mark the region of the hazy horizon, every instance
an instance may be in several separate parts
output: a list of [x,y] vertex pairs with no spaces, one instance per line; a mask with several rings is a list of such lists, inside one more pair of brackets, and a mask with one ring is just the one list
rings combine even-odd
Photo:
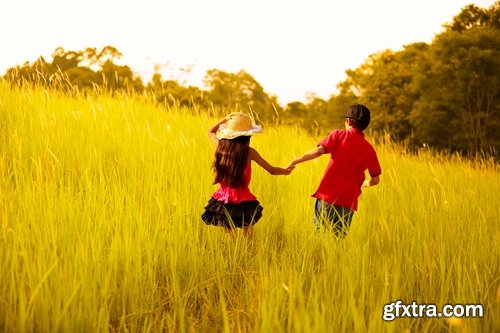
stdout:
[[[0,73],[4,74],[7,69],[42,56],[49,58],[56,47],[62,47],[67,50],[82,50],[88,47],[102,48],[107,45],[115,46],[123,55],[121,63],[127,65],[146,81],[152,75],[155,65],[164,66],[164,79],[174,78],[187,84],[199,86],[206,71],[214,68],[228,72],[236,72],[242,69],[252,75],[269,94],[278,96],[279,101],[284,104],[291,101],[304,101],[307,93],[313,93],[326,99],[335,92],[336,85],[344,79],[346,70],[358,67],[372,54],[386,49],[399,50],[405,45],[417,42],[431,42],[435,35],[443,31],[443,24],[450,22],[465,5],[472,4],[488,9],[495,0],[466,1],[462,0],[429,1],[365,0],[335,3],[323,0],[312,0],[303,5],[301,1],[255,1],[250,4],[242,1],[217,0],[207,3],[200,0],[190,0],[182,2],[147,0],[141,2],[112,0],[105,2],[89,0],[75,12],[75,6],[61,0],[6,0],[0,4],[0,11],[4,16],[0,22],[0,44],[4,50],[0,59]],[[189,73],[183,73],[177,69],[183,67],[193,67]]]

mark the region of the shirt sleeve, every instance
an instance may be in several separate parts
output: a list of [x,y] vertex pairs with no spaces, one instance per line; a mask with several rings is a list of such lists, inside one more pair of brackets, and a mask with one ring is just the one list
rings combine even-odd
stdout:
[[335,145],[337,141],[337,134],[338,130],[335,130],[322,140],[318,143],[318,146],[322,146],[324,148],[325,152],[326,153],[330,153],[330,154],[334,151]]
[[381,168],[376,152],[372,146],[372,151],[370,155],[368,170],[371,177],[375,177],[380,175],[382,172]]

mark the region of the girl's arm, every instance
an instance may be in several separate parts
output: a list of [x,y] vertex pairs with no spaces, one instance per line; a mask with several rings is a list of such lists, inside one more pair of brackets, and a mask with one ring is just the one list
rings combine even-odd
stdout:
[[320,145],[314,149],[306,153],[302,156],[292,161],[287,167],[288,170],[288,168],[292,168],[296,165],[300,163],[314,159],[324,154],[325,152],[324,147]]
[[260,166],[273,175],[289,175],[294,167],[290,168],[285,168],[277,167],[273,166],[266,161],[255,149],[251,148],[250,147],[249,156],[249,161],[253,160],[254,161]]
[[228,117],[226,117],[220,120],[212,126],[209,130],[208,135],[210,139],[214,144],[216,146],[218,145],[219,141],[219,140],[216,136],[216,134],[218,130],[220,125],[228,121]]

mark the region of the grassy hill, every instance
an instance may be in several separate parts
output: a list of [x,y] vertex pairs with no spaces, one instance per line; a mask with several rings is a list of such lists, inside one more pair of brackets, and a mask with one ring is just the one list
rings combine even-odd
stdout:
[[[159,106],[149,99],[125,95],[72,95],[35,88],[13,88],[0,81],[0,331],[9,332],[332,332],[434,332],[438,331],[489,332],[500,331],[500,204],[500,168],[489,160],[470,161],[437,155],[425,149],[413,156],[384,140],[367,136],[377,149],[383,170],[380,185],[364,190],[347,239],[338,241],[328,234],[315,235],[312,219],[314,201],[311,197],[321,177],[329,156],[299,165],[290,176],[273,177],[254,164],[251,189],[264,207],[264,216],[255,227],[254,236],[229,239],[220,228],[205,225],[199,217],[214,188],[211,168],[213,149],[205,133],[215,120],[209,113]],[[253,137],[251,144],[272,164],[284,166],[294,157],[314,147],[321,137],[312,137],[298,129],[264,124],[265,132]],[[446,304],[482,304],[484,318],[399,318],[383,321],[384,305],[399,300],[404,303],[435,304],[439,310]]]

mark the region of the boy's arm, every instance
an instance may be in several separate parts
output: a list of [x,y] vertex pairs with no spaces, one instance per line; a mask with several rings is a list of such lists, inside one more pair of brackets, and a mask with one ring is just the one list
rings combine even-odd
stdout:
[[377,155],[374,149],[372,149],[372,153],[369,160],[370,160],[368,171],[371,178],[372,179],[365,180],[362,185],[362,188],[364,188],[377,185],[380,181],[380,175],[382,171],[381,168]]
[[380,181],[380,176],[376,176],[369,179],[370,180],[365,180],[362,185],[363,189],[364,188],[377,185]]
[[273,166],[266,161],[255,149],[251,148],[250,147],[249,155],[249,159],[254,161],[260,166],[273,175],[289,175],[294,167],[290,168],[285,168],[277,167]]
[[320,145],[314,149],[306,153],[300,157],[292,161],[287,167],[288,168],[294,167],[298,164],[307,161],[314,159],[324,154],[326,152],[325,151],[324,147]]

